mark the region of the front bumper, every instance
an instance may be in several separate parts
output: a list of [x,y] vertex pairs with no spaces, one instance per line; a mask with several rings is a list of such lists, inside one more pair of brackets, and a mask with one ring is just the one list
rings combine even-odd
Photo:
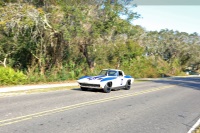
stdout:
[[100,84],[96,84],[86,83],[80,83],[78,84],[82,87],[89,88],[101,89],[102,88]]

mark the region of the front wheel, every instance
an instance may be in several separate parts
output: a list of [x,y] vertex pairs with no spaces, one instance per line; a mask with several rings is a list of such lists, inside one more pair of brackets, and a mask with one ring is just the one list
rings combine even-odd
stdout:
[[130,90],[131,86],[131,80],[128,80],[125,86],[125,90]]
[[103,91],[106,93],[110,93],[111,92],[112,82],[109,82],[104,86]]

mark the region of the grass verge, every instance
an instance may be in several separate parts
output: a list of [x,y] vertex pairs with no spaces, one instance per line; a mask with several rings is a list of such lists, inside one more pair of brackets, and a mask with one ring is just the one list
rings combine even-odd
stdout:
[[200,124],[199,127],[198,125],[194,131],[191,132],[194,133],[200,133]]
[[79,86],[67,86],[65,87],[60,87],[48,88],[38,89],[34,89],[19,91],[10,92],[0,93],[1,98],[2,97],[11,96],[21,95],[26,94],[32,94],[39,93],[50,92],[64,90],[68,90],[72,89],[79,88]]

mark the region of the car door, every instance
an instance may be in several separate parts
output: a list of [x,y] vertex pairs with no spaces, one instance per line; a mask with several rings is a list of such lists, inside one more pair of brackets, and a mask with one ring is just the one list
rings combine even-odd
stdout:
[[118,87],[120,87],[124,86],[124,76],[122,71],[118,71],[118,78],[117,76],[118,82]]

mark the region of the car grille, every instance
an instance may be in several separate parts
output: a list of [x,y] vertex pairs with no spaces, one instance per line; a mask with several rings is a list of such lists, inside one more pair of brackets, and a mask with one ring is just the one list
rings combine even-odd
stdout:
[[100,85],[98,84],[90,84],[84,83],[80,83],[80,86],[93,87],[100,87]]

